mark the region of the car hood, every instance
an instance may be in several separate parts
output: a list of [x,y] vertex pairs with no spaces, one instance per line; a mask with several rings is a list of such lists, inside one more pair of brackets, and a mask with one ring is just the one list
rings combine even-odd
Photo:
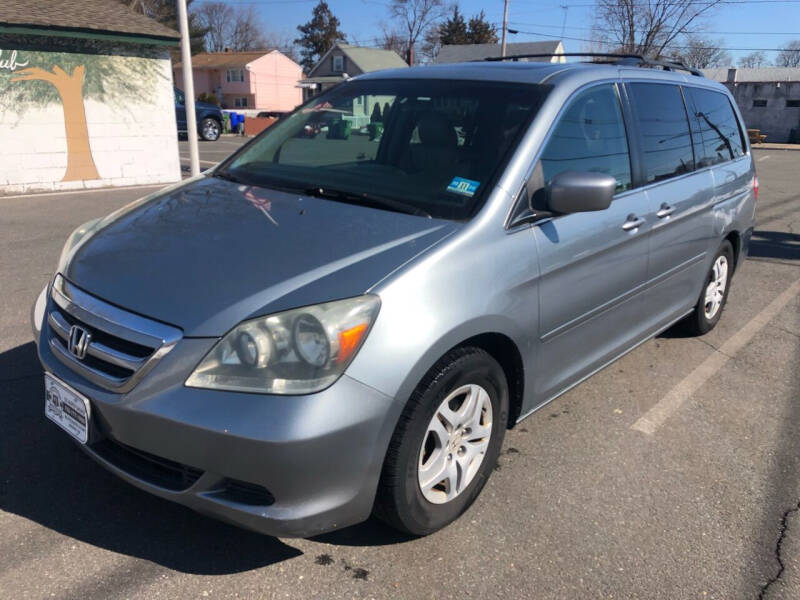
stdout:
[[209,110],[220,111],[220,108],[216,105],[209,103],[197,101],[195,103],[195,109]]
[[186,337],[218,337],[242,320],[290,308],[362,294],[392,271],[457,229],[459,224],[233,183],[204,175],[196,180],[135,203],[100,221],[76,246],[62,274],[80,288],[119,307],[183,328]]

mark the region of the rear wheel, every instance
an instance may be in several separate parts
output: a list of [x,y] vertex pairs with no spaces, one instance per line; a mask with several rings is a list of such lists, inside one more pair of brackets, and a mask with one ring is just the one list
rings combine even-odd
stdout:
[[450,352],[431,369],[414,392],[395,430],[383,468],[375,510],[377,516],[399,530],[416,535],[426,535],[444,527],[466,511],[479,494],[491,474],[501,448],[508,417],[508,388],[503,369],[489,354],[478,348],[460,348]]
[[700,296],[693,312],[687,319],[686,323],[690,333],[694,335],[703,335],[715,327],[720,318],[728,296],[734,266],[733,257],[733,249],[731,243],[726,240],[722,244],[717,252],[705,280]]
[[205,141],[215,141],[220,137],[221,131],[221,125],[216,119],[208,117],[202,120],[200,128],[201,136]]

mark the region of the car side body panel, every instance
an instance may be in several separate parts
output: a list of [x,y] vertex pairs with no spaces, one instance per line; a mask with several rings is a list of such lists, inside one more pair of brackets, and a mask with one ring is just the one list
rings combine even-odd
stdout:
[[477,335],[494,333],[509,337],[526,360],[525,387],[532,386],[535,379],[535,333],[538,321],[538,264],[534,243],[527,228],[513,233],[486,227],[485,220],[497,217],[490,212],[477,218],[462,230],[369,290],[381,297],[381,310],[369,336],[348,370],[351,377],[374,388],[404,404],[425,373],[450,349]]

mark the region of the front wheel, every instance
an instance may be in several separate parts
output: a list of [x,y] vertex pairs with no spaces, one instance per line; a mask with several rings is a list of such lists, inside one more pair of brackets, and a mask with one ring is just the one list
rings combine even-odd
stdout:
[[202,138],[207,141],[215,141],[221,136],[221,125],[215,118],[206,118],[201,121],[200,129]]
[[501,448],[508,417],[508,388],[503,369],[488,353],[478,348],[459,348],[448,353],[428,372],[412,395],[395,430],[384,464],[375,510],[377,516],[395,528],[414,535],[426,535],[444,527],[466,511],[477,497],[491,474]]
[[733,249],[730,242],[726,240],[722,244],[716,254],[706,278],[697,303],[693,312],[686,321],[690,333],[694,335],[703,335],[715,327],[720,318],[727,299],[734,267],[734,258]]

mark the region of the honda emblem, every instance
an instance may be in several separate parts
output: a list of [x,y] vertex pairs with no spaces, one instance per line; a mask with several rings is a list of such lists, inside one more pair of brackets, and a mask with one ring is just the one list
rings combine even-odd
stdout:
[[74,357],[80,360],[85,358],[88,346],[91,340],[91,334],[80,326],[73,325],[70,330],[68,344],[68,350]]

